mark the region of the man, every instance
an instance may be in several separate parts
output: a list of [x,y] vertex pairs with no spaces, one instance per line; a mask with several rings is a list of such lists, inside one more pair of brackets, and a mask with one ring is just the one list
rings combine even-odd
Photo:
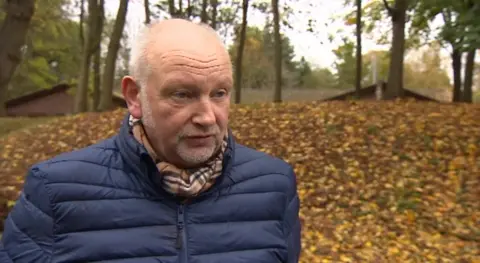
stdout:
[[228,127],[229,103],[232,90],[232,69],[228,53],[213,30],[181,19],[170,19],[151,25],[139,38],[132,52],[131,75],[122,79],[122,91],[127,103],[129,113],[125,119],[118,135],[84,149],[60,155],[50,160],[36,164],[30,169],[21,196],[6,221],[0,256],[1,262],[130,262],[253,263],[298,262],[300,247],[299,203],[294,172],[286,162],[236,143]]

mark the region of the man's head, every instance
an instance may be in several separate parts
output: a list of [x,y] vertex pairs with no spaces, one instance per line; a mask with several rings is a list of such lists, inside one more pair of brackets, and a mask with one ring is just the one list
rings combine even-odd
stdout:
[[130,70],[130,76],[125,76],[122,81],[122,90],[128,106],[129,111],[134,118],[141,119],[153,148],[159,156],[169,162],[185,168],[200,165],[212,157],[220,147],[227,130],[230,101],[230,94],[233,86],[231,61],[227,51],[215,32],[211,28],[180,19],[170,19],[148,26],[138,39],[132,50]]

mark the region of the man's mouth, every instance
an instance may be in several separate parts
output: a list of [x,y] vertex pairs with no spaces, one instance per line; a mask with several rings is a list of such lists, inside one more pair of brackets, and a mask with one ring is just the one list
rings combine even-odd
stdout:
[[214,138],[214,135],[196,135],[194,136],[189,136],[185,137],[186,141],[193,146],[199,146],[206,145],[211,143],[211,139]]
[[203,139],[213,137],[216,135],[212,134],[206,134],[204,135],[196,135],[186,136],[187,138],[194,139]]

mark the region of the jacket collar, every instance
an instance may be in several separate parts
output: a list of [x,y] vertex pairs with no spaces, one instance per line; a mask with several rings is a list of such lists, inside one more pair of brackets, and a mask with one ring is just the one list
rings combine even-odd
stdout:
[[[140,178],[147,181],[147,184],[152,186],[150,190],[157,193],[167,194],[161,186],[161,175],[156,167],[154,162],[149,155],[145,147],[136,140],[131,132],[131,129],[129,125],[129,113],[127,113],[122,122],[119,133],[116,140],[121,154],[131,171]],[[234,181],[230,174],[234,158],[235,148],[236,142],[230,129],[228,129],[228,143],[224,155],[222,175],[217,178],[215,184],[208,190],[199,196],[206,195],[210,193],[215,192],[234,183]]]

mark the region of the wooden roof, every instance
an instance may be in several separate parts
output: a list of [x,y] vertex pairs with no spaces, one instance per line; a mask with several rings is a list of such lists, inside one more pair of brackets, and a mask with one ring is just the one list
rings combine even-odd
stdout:
[[[404,95],[408,97],[412,97],[419,100],[441,102],[441,101],[435,98],[428,96],[422,94],[411,89],[404,88]],[[345,100],[351,97],[355,96],[355,89],[348,89],[346,91],[334,96],[323,99],[321,100],[324,101],[341,100]],[[361,96],[369,95],[373,95],[376,91],[377,85],[374,84],[369,86],[364,87],[360,90]],[[382,82],[382,92],[384,93],[386,89],[386,82]]]
[[4,103],[7,108],[17,106],[28,102],[34,100],[51,95],[55,93],[62,92],[64,92],[71,88],[71,86],[67,84],[60,84],[48,89],[44,89],[34,92],[15,98],[9,100]]

